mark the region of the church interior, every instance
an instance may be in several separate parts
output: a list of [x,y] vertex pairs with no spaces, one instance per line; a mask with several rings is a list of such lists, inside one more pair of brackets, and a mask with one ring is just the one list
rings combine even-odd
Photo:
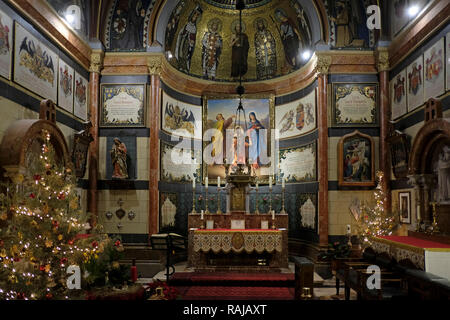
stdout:
[[450,300],[450,2],[446,0],[203,0],[0,0],[0,277],[0,300]]

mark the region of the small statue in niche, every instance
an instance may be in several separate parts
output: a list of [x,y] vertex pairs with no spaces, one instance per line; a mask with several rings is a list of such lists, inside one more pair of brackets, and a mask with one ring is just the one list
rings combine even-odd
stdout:
[[450,146],[444,146],[442,151],[439,153],[439,157],[437,165],[438,173],[438,191],[439,189],[438,197],[438,201],[446,201],[444,202],[450,201]]
[[114,143],[110,152],[112,162],[113,170],[112,179],[129,179],[128,173],[127,160],[127,150],[126,145],[117,138],[114,138]]

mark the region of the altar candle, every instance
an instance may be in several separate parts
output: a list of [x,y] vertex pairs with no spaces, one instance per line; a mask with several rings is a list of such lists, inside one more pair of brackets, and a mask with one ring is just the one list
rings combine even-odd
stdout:
[[204,210],[201,210],[201,220],[205,219],[204,218]]
[[272,188],[272,176],[270,176],[269,179],[269,188]]
[[284,190],[285,186],[285,179],[283,176],[282,181],[282,187]]
[[258,180],[256,183],[256,189],[258,189],[259,185]]
[[196,185],[195,177],[194,177],[192,182],[192,186],[194,190],[195,189]]
[[205,180],[205,187],[208,188],[208,177],[206,177]]
[[221,184],[221,179],[219,175],[218,180],[218,182],[217,182],[219,189]]
[[421,220],[420,209],[420,205],[417,205],[417,220]]
[[272,220],[275,220],[275,210],[272,210]]

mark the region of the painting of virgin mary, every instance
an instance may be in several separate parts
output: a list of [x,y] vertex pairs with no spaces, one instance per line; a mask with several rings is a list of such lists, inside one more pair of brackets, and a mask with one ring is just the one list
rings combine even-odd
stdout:
[[261,164],[260,157],[261,155],[266,153],[267,146],[266,139],[266,135],[260,134],[260,130],[265,128],[258,119],[255,112],[250,112],[249,115],[248,131],[247,134],[249,138],[249,161],[255,169],[259,168]]

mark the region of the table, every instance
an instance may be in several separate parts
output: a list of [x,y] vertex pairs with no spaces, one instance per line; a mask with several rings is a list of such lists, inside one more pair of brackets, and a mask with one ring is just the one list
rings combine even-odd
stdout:
[[422,239],[409,236],[379,236],[374,239],[371,246],[376,253],[385,253],[398,262],[405,260],[409,260],[418,268],[425,271],[450,280],[450,245],[446,244]]

